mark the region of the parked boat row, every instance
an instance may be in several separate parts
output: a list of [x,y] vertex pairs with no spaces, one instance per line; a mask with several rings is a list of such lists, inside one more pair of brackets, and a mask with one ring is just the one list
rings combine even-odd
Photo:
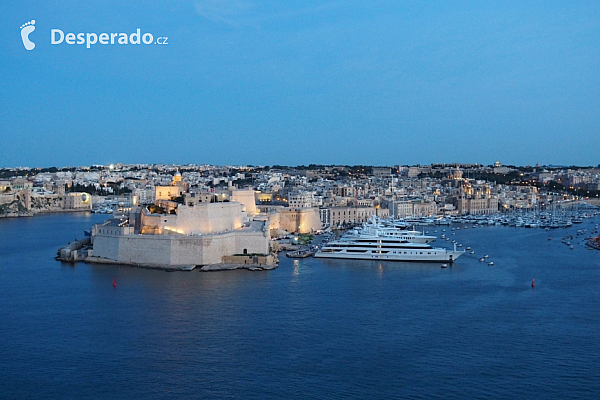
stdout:
[[556,229],[557,228],[568,228],[576,224],[583,224],[585,220],[594,216],[598,215],[598,207],[587,205],[583,209],[552,211],[531,211],[527,212],[523,211],[486,215],[478,215],[448,216],[435,218],[425,217],[398,219],[392,220],[393,224],[399,227],[461,224],[477,226],[484,226],[501,225],[515,227]]

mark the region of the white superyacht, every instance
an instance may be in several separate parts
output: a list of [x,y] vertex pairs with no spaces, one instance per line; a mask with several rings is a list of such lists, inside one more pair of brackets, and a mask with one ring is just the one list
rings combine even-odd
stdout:
[[413,243],[429,243],[437,240],[436,236],[430,236],[415,230],[408,230],[399,228],[392,225],[387,221],[377,219],[374,215],[360,227],[355,228],[345,233],[340,239],[342,241],[354,240],[356,238],[381,237],[401,239]]
[[411,240],[397,228],[382,227],[371,222],[364,224],[362,229],[351,230],[339,239],[325,244],[315,253],[314,257],[320,258],[352,259],[390,261],[437,262],[447,262],[451,263],[464,253],[464,251],[456,251],[456,244],[453,251],[443,248],[434,248],[428,243],[436,238],[424,235],[415,235],[415,231],[408,234]]

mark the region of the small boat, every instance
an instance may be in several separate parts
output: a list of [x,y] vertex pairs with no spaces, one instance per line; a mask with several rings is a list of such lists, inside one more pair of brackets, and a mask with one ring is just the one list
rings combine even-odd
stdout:
[[495,264],[493,262],[489,262],[488,264],[489,266],[493,266]]
[[485,260],[486,259],[482,258],[478,261],[480,262],[484,262]]
[[470,254],[474,254],[475,253],[472,249],[469,253]]
[[297,251],[286,253],[286,256],[290,258],[306,258],[314,255],[316,253],[315,252],[308,250],[299,250]]
[[596,236],[596,237],[590,239],[586,242],[586,246],[587,246],[591,249],[593,249],[600,250],[600,236]]
[[469,247],[467,247],[466,250],[471,250],[471,248]]
[[448,266],[448,264],[443,264],[442,263],[441,268],[447,268]]
[[490,257],[488,255],[484,255],[485,260],[486,259]]

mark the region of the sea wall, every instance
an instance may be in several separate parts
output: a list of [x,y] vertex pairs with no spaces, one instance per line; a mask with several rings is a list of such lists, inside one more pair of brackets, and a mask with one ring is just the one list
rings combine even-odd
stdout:
[[223,262],[223,256],[248,253],[268,254],[269,238],[261,232],[240,231],[220,234],[196,236],[172,235],[113,235],[97,234],[94,238],[93,256],[118,262],[168,266],[183,265],[195,265],[218,264]]

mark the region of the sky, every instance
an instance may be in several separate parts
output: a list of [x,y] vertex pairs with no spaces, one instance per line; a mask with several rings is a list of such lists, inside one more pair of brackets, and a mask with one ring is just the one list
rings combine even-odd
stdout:
[[[297,165],[317,164],[380,165],[446,163],[469,163],[517,165],[600,165],[600,1],[591,1],[326,1],[190,0],[102,1],[22,1],[1,2],[0,14],[0,167],[33,166],[70,166],[118,163]],[[69,44],[51,31],[94,36],[125,33],[129,44],[99,44]],[[137,28],[150,44],[135,44]],[[27,51],[24,36],[36,46]]]

